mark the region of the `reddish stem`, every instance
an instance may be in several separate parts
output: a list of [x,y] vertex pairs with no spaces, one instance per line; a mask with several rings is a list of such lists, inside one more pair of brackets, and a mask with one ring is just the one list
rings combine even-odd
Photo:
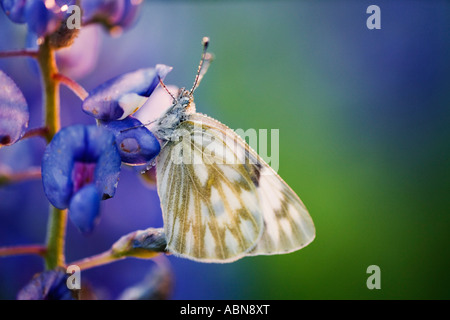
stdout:
[[28,130],[23,136],[21,139],[25,139],[33,137],[40,136],[44,138],[46,138],[46,137],[48,133],[48,128],[46,127],[39,127],[41,128],[36,128]]
[[33,167],[26,170],[19,172],[11,172],[9,169],[5,170],[1,170],[0,168],[0,186],[16,183],[24,181],[31,180],[41,179],[41,168],[39,167]]
[[27,255],[27,254],[31,255],[36,254],[34,255],[44,256],[44,255],[46,251],[46,247],[42,245],[25,245],[21,246],[0,247],[0,257],[19,255]]
[[59,73],[53,75],[53,79],[63,84],[67,87],[73,92],[83,101],[87,98],[88,94],[88,93],[80,84],[66,76]]
[[28,57],[37,58],[38,54],[38,51],[36,50],[24,49],[20,50],[8,51],[0,52],[0,58],[15,57]]

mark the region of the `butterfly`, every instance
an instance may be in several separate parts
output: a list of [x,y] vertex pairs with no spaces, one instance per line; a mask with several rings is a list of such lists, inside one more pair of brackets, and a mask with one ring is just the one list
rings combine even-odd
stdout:
[[[309,244],[316,237],[314,224],[306,208],[298,196],[266,162],[235,132],[217,120],[196,112],[192,94],[209,66],[211,55],[206,52],[209,40],[206,36],[203,40],[203,52],[192,90],[180,89],[177,96],[172,95],[173,103],[155,122],[151,131],[162,143],[161,151],[156,160],[157,191],[160,199],[168,251],[175,255],[201,262],[218,263],[232,262],[245,256],[279,254],[295,251]],[[161,80],[161,85],[167,89]]]

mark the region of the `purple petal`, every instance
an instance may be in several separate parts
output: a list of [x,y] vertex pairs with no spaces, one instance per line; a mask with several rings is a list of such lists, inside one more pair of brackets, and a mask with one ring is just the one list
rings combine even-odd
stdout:
[[26,0],[1,0],[0,5],[5,13],[9,18],[12,21],[16,23],[25,23],[26,21],[24,11],[25,13],[25,10]]
[[103,123],[102,124],[104,127],[112,131],[116,137],[116,142],[122,161],[126,164],[135,166],[149,163],[160,153],[160,145],[157,139],[146,127],[142,126],[142,122],[130,116],[123,120],[119,120]]
[[109,29],[116,27],[125,28],[129,28],[137,21],[141,6],[144,1],[128,0],[117,0],[113,1],[107,0],[81,0],[81,5],[83,9],[83,22],[85,23],[93,21],[99,22]]
[[68,276],[63,268],[58,268],[60,269],[46,271],[37,275],[24,287],[19,291],[17,298],[19,300],[73,300],[72,294],[66,284]]
[[[114,195],[118,180],[121,162],[119,153],[115,144],[115,139],[113,134],[107,130],[94,126],[76,125],[64,128],[58,132],[47,146],[42,161],[42,179],[45,193],[50,202],[56,207],[60,209],[64,209],[68,207],[72,197],[78,189],[82,188],[85,184],[94,183],[103,198],[108,198]],[[91,168],[93,172],[93,177],[88,178],[83,172],[82,179],[77,179],[81,176],[73,169],[78,169],[76,163],[83,163],[87,166],[95,166],[95,169]]]
[[83,103],[83,110],[88,114],[100,120],[107,121],[122,119],[138,110],[147,100],[159,83],[159,78],[163,79],[172,68],[164,65],[158,65],[154,68],[142,69],[121,75],[107,81],[91,91],[89,95]]
[[69,218],[82,233],[86,234],[90,233],[98,222],[99,218],[101,197],[96,186],[94,184],[90,184],[85,186],[75,194],[72,198],[70,202],[69,211]]
[[25,18],[28,25],[29,29],[33,32],[39,37],[44,36],[55,31],[58,27],[61,20],[61,17],[51,10],[46,7],[44,1],[38,0],[28,0],[25,10]]
[[13,80],[0,70],[0,84],[2,89],[0,91],[0,148],[6,145],[10,145],[18,141],[23,135],[28,126],[29,116],[28,106],[22,93]]

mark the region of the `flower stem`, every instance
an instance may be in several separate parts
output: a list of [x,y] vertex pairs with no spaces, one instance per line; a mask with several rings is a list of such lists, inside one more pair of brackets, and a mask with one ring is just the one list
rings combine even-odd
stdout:
[[42,256],[44,256],[46,251],[46,247],[41,245],[25,245],[21,246],[17,246],[5,247],[0,248],[0,257],[19,255],[34,254]]
[[30,57],[37,58],[38,56],[38,51],[34,50],[26,49],[21,49],[23,50],[8,51],[0,52],[0,58],[15,57],[22,57],[20,56],[26,57]]
[[25,139],[40,136],[46,138],[48,134],[48,128],[44,127],[38,127],[40,128],[36,128],[30,129],[26,132],[25,133],[21,139]]
[[[60,130],[60,110],[59,87],[59,81],[53,77],[58,71],[56,63],[54,49],[51,47],[49,38],[45,38],[44,42],[39,46],[38,59],[41,71],[43,86],[43,113],[44,125],[48,130],[46,138],[49,143],[55,134]],[[45,259],[46,268],[51,269],[65,265],[65,256],[64,251],[67,220],[67,210],[60,210],[50,205],[46,244],[47,248]]]
[[54,75],[54,79],[60,82],[66,86],[74,93],[83,101],[87,98],[88,94],[88,93],[80,84],[66,76],[58,73]]
[[41,171],[40,167],[32,167],[26,170],[18,172],[12,172],[9,167],[0,167],[0,187],[14,183],[16,183],[24,181],[40,179],[41,177]]
[[59,92],[59,81],[54,78],[54,74],[58,74],[58,70],[56,64],[54,49],[50,46],[48,38],[46,38],[40,46],[38,54],[38,60],[41,70],[43,85],[43,115],[45,126],[49,129],[46,138],[49,143],[53,137],[60,128],[60,115]]
[[165,235],[162,229],[149,228],[145,230],[138,230],[125,235],[120,238],[114,243],[110,249],[102,253],[70,263],[70,265],[76,265],[81,269],[87,269],[103,265],[126,258],[131,257],[143,259],[153,259],[159,256],[163,253],[168,253],[166,250],[166,242]]
[[49,270],[53,269],[59,266],[63,267],[65,264],[65,256],[64,252],[65,246],[65,237],[67,221],[67,210],[61,210],[50,206],[50,214],[47,231],[47,249],[45,257],[46,269]]
[[89,257],[70,263],[70,265],[76,265],[82,270],[90,269],[91,268],[104,265],[124,258],[126,257],[117,257],[113,254],[112,250],[109,250],[102,253]]

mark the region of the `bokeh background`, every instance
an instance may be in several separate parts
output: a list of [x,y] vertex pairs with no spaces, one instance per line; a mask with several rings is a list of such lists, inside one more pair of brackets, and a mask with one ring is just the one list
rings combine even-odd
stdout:
[[[173,299],[449,299],[450,155],[450,3],[446,1],[340,1],[146,1],[136,26],[117,38],[99,30],[94,40],[80,50],[80,60],[93,61],[95,68],[78,81],[89,90],[117,74],[162,63],[174,66],[165,83],[191,87],[200,56],[202,36],[209,36],[215,59],[195,95],[197,110],[218,119],[232,128],[280,129],[279,173],[300,196],[308,208],[316,224],[317,236],[314,242],[302,250],[288,255],[246,258],[229,265],[202,264],[169,256],[174,275]],[[122,235],[137,229],[163,226],[157,192],[145,186],[133,170],[123,169],[115,198],[102,202],[102,219],[92,235],[84,238],[69,221],[66,252],[68,262],[104,251]],[[45,239],[48,205],[40,181],[31,181],[0,189],[0,245],[42,243]],[[81,280],[90,282],[100,297],[114,299],[127,287],[140,281],[152,266],[152,261],[130,259],[85,271]],[[41,118],[39,77],[28,58],[1,59],[0,67],[15,80],[24,93],[31,109],[31,127],[39,126]],[[0,258],[0,299],[15,299],[17,291],[44,265],[38,256]],[[45,144],[38,137],[0,150],[0,161],[18,170],[39,164]],[[0,18],[0,51],[25,47],[26,28],[12,23],[1,13]],[[63,126],[78,123],[92,124],[93,120],[82,112],[80,102],[67,88],[61,88]],[[366,9],[371,3],[381,7],[381,30],[368,30]],[[366,268],[374,264],[381,268],[381,290],[368,290]]]

